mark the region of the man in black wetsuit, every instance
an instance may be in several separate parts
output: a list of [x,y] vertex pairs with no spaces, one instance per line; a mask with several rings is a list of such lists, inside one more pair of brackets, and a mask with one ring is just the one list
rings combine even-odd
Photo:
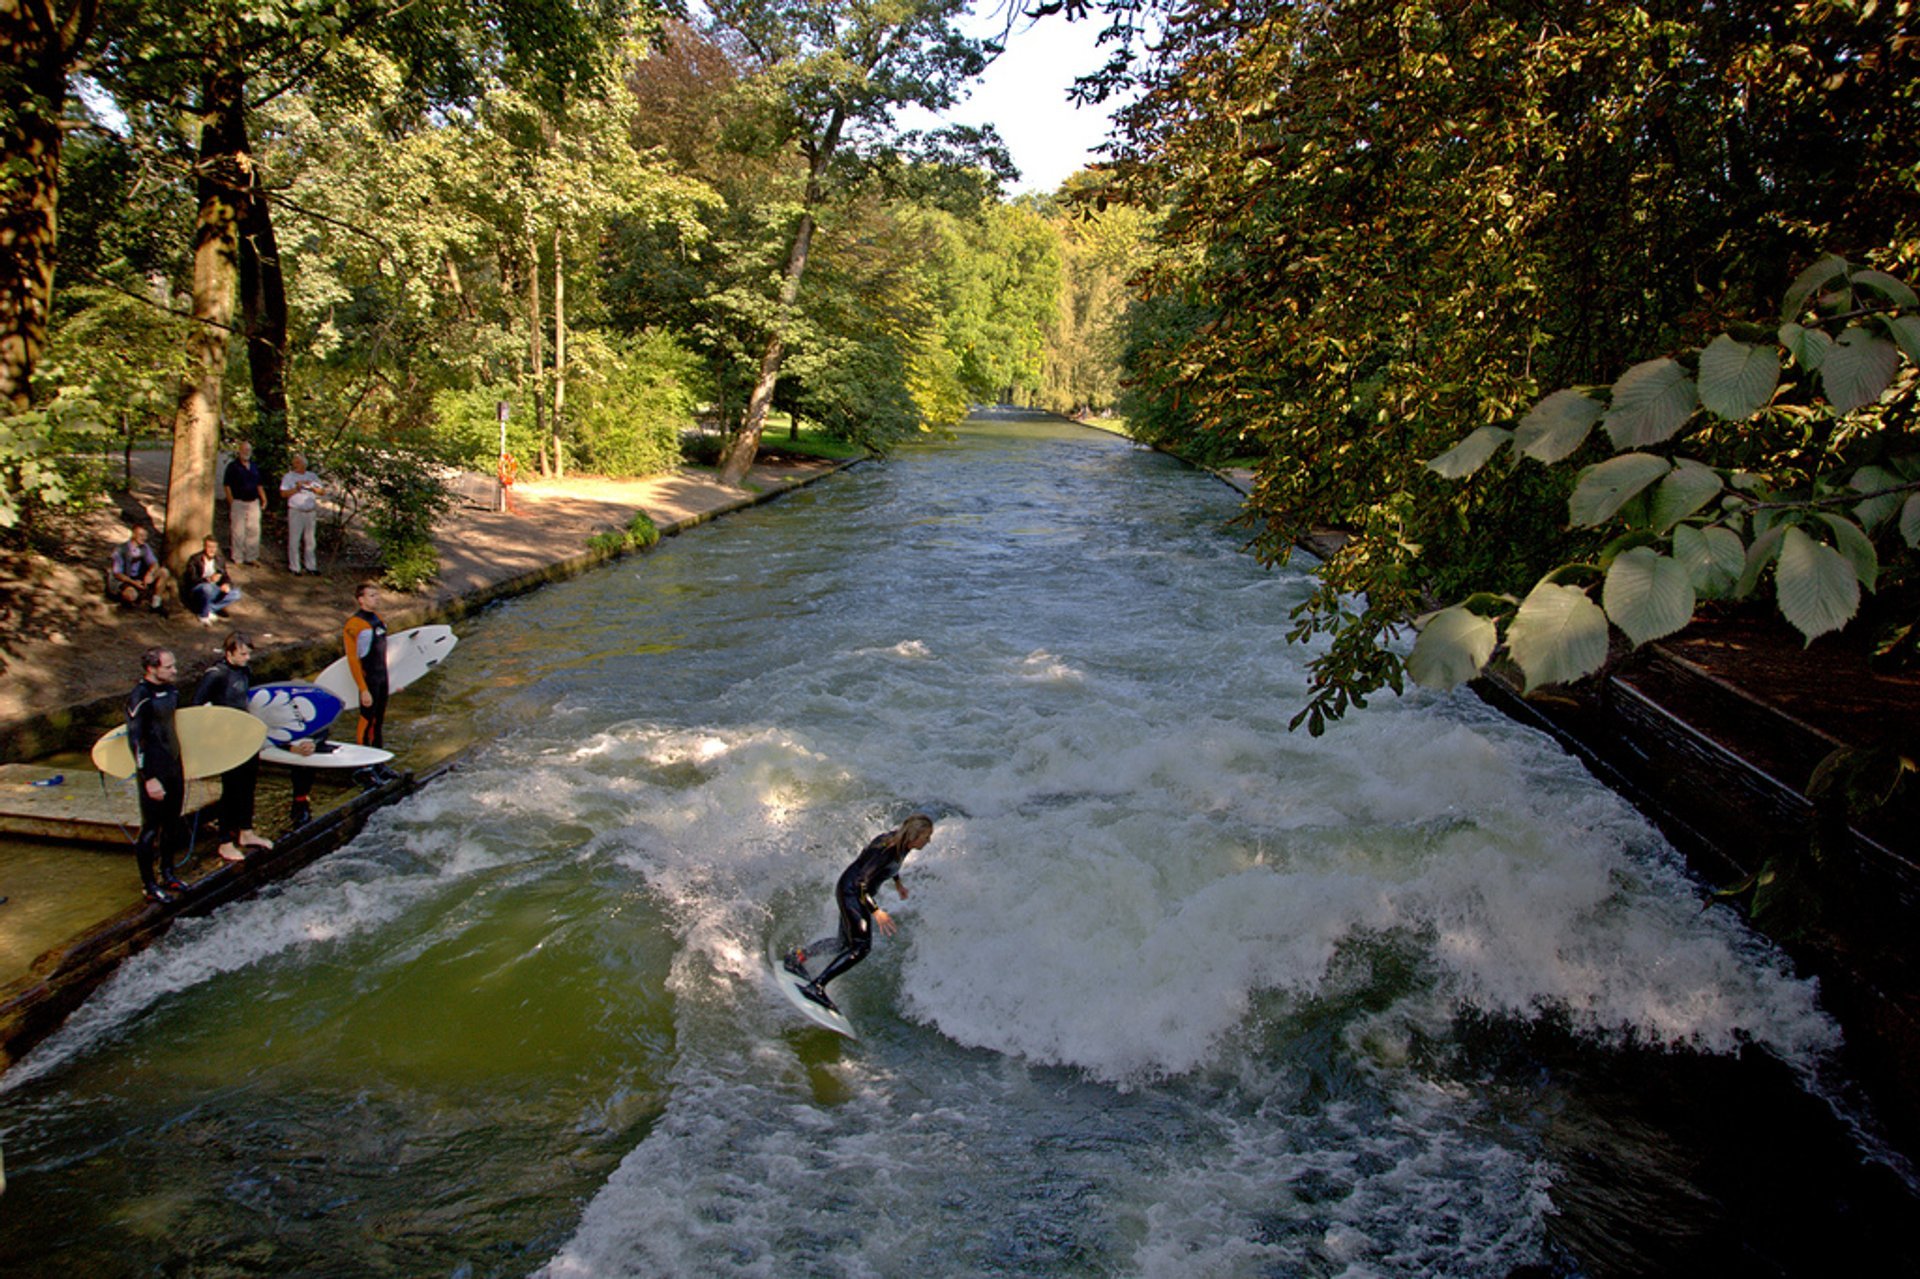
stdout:
[[909,894],[899,874],[907,855],[929,843],[935,824],[926,814],[913,814],[898,828],[873,839],[838,879],[835,898],[842,918],[837,938],[822,939],[790,953],[785,960],[787,970],[805,980],[809,956],[825,953],[833,945],[839,949],[822,973],[802,987],[803,994],[829,1010],[838,1011],[824,989],[827,983],[864,960],[872,948],[872,927],[877,925],[883,934],[891,936],[897,929],[888,913],[877,906],[873,894],[885,880],[892,879],[902,900]]
[[126,707],[129,746],[134,758],[142,825],[136,843],[136,857],[147,901],[164,904],[188,887],[176,875],[174,860],[184,796],[184,780],[180,748],[175,725],[178,696],[172,682],[178,670],[173,653],[157,646],[142,654],[142,678],[129,695]]
[[[256,755],[223,774],[219,816],[222,838],[218,851],[222,859],[233,862],[243,861],[249,848],[269,848],[271,843],[255,833],[253,823],[259,759]],[[216,705],[247,711],[250,686],[251,637],[245,632],[234,631],[224,641],[222,659],[211,665],[203,675],[193,697],[192,705]]]

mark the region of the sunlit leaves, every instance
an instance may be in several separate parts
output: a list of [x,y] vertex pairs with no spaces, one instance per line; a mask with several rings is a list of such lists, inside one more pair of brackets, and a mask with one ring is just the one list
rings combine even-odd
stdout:
[[1447,479],[1459,479],[1473,474],[1515,433],[1505,428],[1489,425],[1478,428],[1449,451],[1427,462],[1427,467]]
[[1602,421],[1616,448],[1642,447],[1668,440],[1692,414],[1699,402],[1694,380],[1678,362],[1664,358],[1644,362],[1629,369],[1613,386],[1612,401]]
[[1647,547],[1636,547],[1619,555],[1608,570],[1602,598],[1607,617],[1638,646],[1683,628],[1691,620],[1697,598],[1688,569],[1682,564]]
[[1607,411],[1607,406],[1578,391],[1568,389],[1554,392],[1543,399],[1523,418],[1514,434],[1514,446],[1517,451],[1544,463],[1559,462],[1572,454],[1586,441],[1593,427]]
[[1673,466],[1666,459],[1647,453],[1626,453],[1583,470],[1568,505],[1570,519],[1575,526],[1591,527],[1599,525],[1614,516],[1626,502],[1668,474]]
[[1745,420],[1769,401],[1778,382],[1780,367],[1779,352],[1773,347],[1753,347],[1721,334],[1702,350],[1699,359],[1699,398],[1703,406],[1719,417],[1736,421]]
[[1781,613],[1809,641],[1844,625],[1858,610],[1860,585],[1850,562],[1836,550],[1811,538],[1797,526],[1786,526],[1775,571],[1777,596]]
[[1546,684],[1567,683],[1593,673],[1604,663],[1608,649],[1608,623],[1606,614],[1580,588],[1543,581],[1527,595],[1510,626],[1507,637],[1510,651],[1525,674],[1525,685],[1528,692]]
[[1446,690],[1476,677],[1490,659],[1497,644],[1497,625],[1495,620],[1459,605],[1438,611],[1423,625],[1407,661],[1407,672],[1419,685]]

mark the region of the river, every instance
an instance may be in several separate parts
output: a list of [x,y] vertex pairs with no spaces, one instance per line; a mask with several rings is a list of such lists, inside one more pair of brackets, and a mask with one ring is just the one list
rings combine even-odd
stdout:
[[[1305,653],[1284,641],[1306,577],[1256,565],[1230,521],[1238,496],[1206,475],[1080,427],[1001,414],[473,619],[445,668],[395,701],[390,734],[422,752],[476,739],[461,765],[290,881],[170,932],[1,1080],[0,1274],[45,1275],[1441,1276],[1836,1273],[1913,1271],[1914,1182],[1837,1064],[1839,1034],[1812,985],[1702,893],[1656,830],[1555,746],[1462,695],[1381,698],[1316,740],[1285,728],[1303,698]],[[852,1044],[802,1024],[767,979],[769,951],[830,930],[832,879],[868,838],[919,808],[939,819],[933,843],[907,863],[899,932],[834,988],[863,1037]]]

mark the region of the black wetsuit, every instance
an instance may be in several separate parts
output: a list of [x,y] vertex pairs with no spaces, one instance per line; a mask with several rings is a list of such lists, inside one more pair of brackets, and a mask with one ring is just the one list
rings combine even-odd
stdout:
[[[175,720],[178,698],[177,690],[169,684],[155,684],[143,678],[130,693],[126,708],[129,744],[134,757],[142,826],[136,843],[136,857],[143,884],[150,889],[176,877],[174,858],[184,794],[184,778]],[[163,797],[157,801],[148,795],[146,783],[152,779],[163,786]],[[160,879],[155,877],[156,854]]]
[[[892,844],[897,832],[888,832],[872,840],[838,879],[835,897],[842,917],[837,942],[840,951],[813,983],[820,988],[860,962],[869,954],[872,944],[872,917],[878,906],[872,894],[888,879],[897,879],[909,850]],[[825,949],[825,943],[814,943],[818,949]]]
[[[222,775],[222,791],[219,813],[222,834],[230,842],[237,841],[240,833],[252,828],[259,761],[256,755]],[[247,711],[250,686],[250,672],[246,666],[234,666],[224,658],[210,666],[203,676],[192,699],[192,705],[213,705]]]

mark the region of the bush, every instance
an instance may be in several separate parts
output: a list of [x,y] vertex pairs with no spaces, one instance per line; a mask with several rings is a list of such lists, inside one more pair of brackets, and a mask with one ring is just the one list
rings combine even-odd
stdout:
[[413,590],[437,574],[438,558],[432,535],[435,522],[454,506],[455,496],[442,477],[448,458],[446,449],[427,437],[417,437],[384,440],[344,439],[330,448],[323,467],[339,498],[343,531],[360,518],[379,551],[388,584],[401,590]]
[[642,476],[672,469],[681,462],[680,431],[694,420],[703,374],[699,359],[671,334],[652,330],[603,345],[591,344],[592,372],[569,384],[578,388],[570,413],[571,455],[575,465],[594,473],[615,476]]

